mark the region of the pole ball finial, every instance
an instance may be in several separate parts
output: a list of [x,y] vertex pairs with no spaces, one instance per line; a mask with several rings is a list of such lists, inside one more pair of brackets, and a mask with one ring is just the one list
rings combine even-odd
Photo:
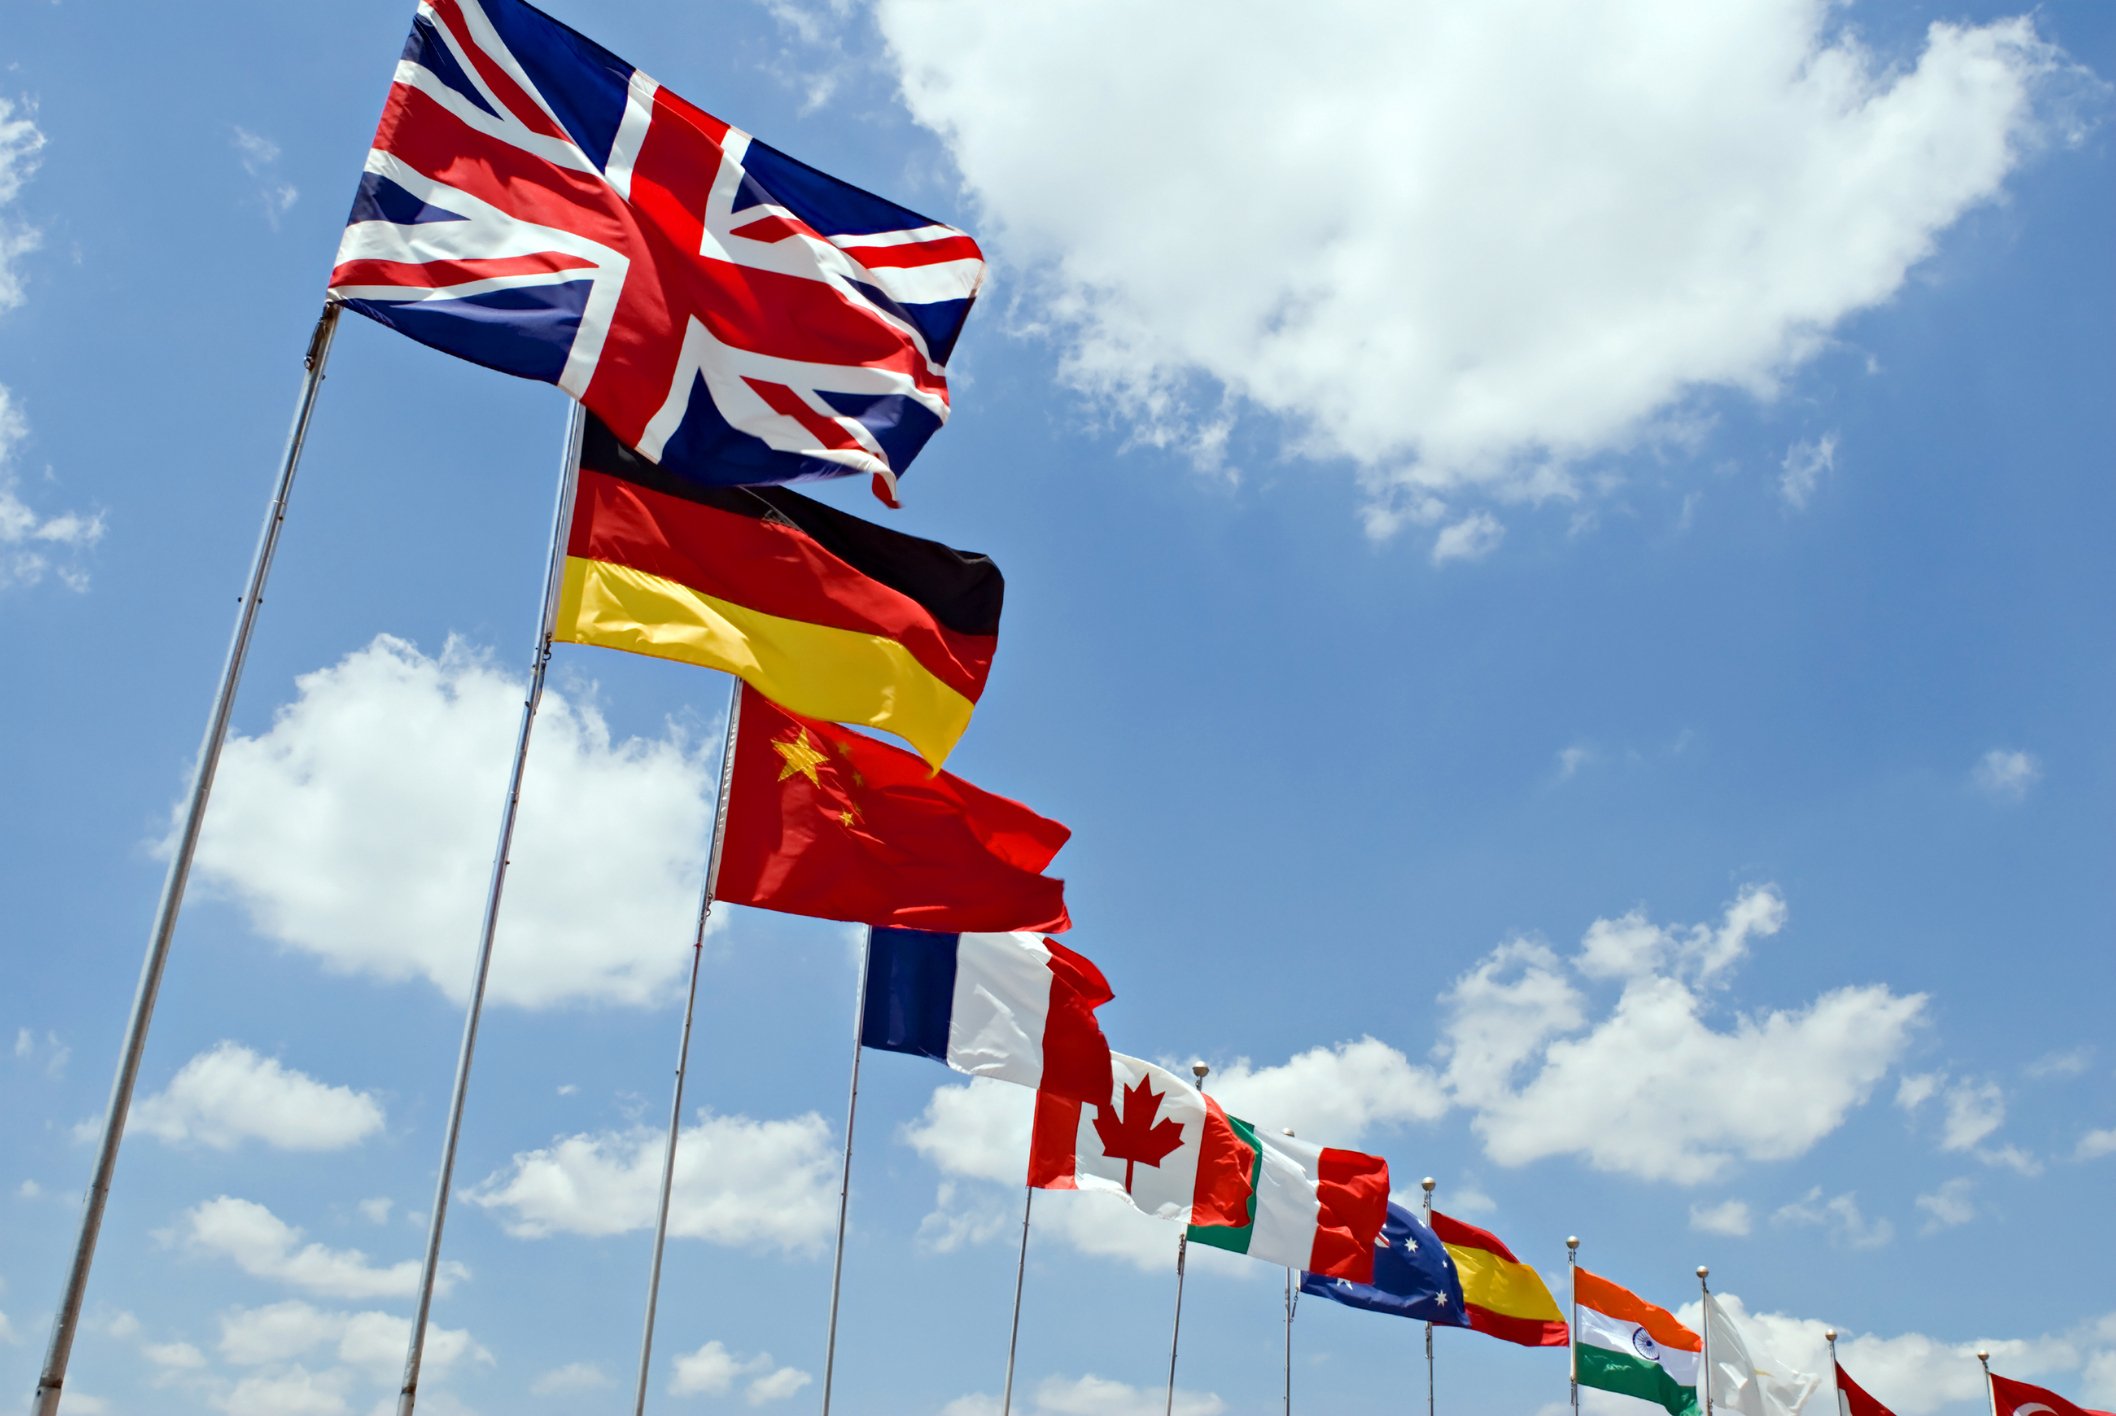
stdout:
[[1838,1334],[1836,1329],[1832,1327],[1826,1329],[1825,1334],[1827,1341],[1833,1344],[1836,1341]]
[[1433,1191],[1436,1185],[1436,1180],[1430,1176],[1426,1176],[1421,1181],[1421,1188],[1429,1194]]
[[1696,1275],[1702,1280],[1706,1279],[1709,1274],[1709,1266],[1701,1265],[1696,1268]]
[[1980,1348],[1977,1352],[1976,1355],[1980,1362],[1988,1362],[1989,1356],[1989,1350]]
[[1566,1240],[1566,1246],[1569,1251],[1576,1251],[1579,1246],[1580,1241],[1578,1236],[1569,1236]]
[[1209,1073],[1211,1068],[1201,1060],[1193,1063],[1190,1068],[1196,1080],[1201,1084]]

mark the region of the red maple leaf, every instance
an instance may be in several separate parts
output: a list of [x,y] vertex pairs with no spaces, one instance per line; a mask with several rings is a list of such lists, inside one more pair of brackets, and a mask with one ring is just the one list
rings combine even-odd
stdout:
[[1153,1092],[1144,1076],[1138,1082],[1123,1089],[1121,1105],[1115,1116],[1107,1105],[1097,1105],[1094,1127],[1106,1157],[1126,1162],[1125,1190],[1131,1192],[1136,1162],[1159,1167],[1163,1159],[1183,1145],[1183,1126],[1172,1118],[1155,1121],[1166,1094]]

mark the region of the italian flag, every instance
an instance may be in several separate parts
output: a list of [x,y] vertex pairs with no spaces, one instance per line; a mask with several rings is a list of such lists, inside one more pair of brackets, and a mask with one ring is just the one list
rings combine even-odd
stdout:
[[1700,1408],[1697,1393],[1703,1340],[1668,1313],[1618,1285],[1580,1268],[1574,1274],[1577,1320],[1574,1326],[1576,1375],[1581,1386],[1629,1396],[1658,1405],[1674,1416],[1690,1416]]
[[1260,1134],[1253,1124],[1229,1115],[1228,1122],[1253,1155],[1247,1223],[1228,1226],[1191,1225],[1189,1241],[1248,1255],[1272,1264],[1362,1284],[1373,1282],[1373,1246],[1386,1220],[1389,1189],[1387,1162],[1376,1156],[1317,1145],[1285,1135]]

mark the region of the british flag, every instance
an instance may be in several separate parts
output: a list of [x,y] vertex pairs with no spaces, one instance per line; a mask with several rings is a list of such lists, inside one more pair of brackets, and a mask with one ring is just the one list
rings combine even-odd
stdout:
[[423,0],[398,67],[330,279],[331,294],[349,307],[437,349],[510,374],[557,384],[599,416],[620,438],[671,473],[714,484],[771,483],[869,473],[879,496],[894,505],[897,478],[949,413],[945,365],[985,274],[974,239],[807,166],[695,107],[584,37],[519,0]]

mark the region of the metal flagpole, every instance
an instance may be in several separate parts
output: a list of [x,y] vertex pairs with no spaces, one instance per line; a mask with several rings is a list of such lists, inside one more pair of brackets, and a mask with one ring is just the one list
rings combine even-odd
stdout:
[[1989,1353],[1987,1349],[1979,1349],[1976,1354],[1983,1371],[1987,1392],[1987,1398],[1990,1409],[1991,1416],[1999,1416],[1998,1404],[1989,1366]]
[[739,678],[731,678],[721,769],[712,834],[697,923],[687,996],[683,1017],[654,1237],[635,1401],[635,1416],[644,1416],[659,1290],[672,1196],[674,1167],[682,1113],[683,1097],[703,943],[715,893],[726,828],[742,683]]
[[[1284,1416],[1291,1416],[1291,1364],[1295,1292],[1292,1269],[1287,1267],[1285,1277],[1284,1390]],[[1290,1138],[1296,1134],[1292,1128],[1283,1128],[1283,1134]]]
[[[1425,1324],[1424,1340],[1426,1364],[1428,1369],[1428,1416],[1435,1416],[1436,1393],[1433,1324],[1429,1322]],[[1433,1211],[1433,1194],[1436,1183],[1434,1177],[1428,1176],[1421,1179],[1425,1225],[1430,1229]]]
[[1695,1272],[1700,1283],[1701,1299],[1700,1325],[1701,1343],[1701,1379],[1704,1416],[1712,1416],[1712,1368],[1710,1356],[1710,1330],[1708,1266],[1699,1265]]
[[1002,1416],[1010,1416],[1011,1404],[1011,1392],[1013,1384],[1030,1224],[1035,1186],[1025,1186],[1025,1199],[1020,1250],[1017,1266],[1017,1277],[1002,1403]]
[[529,743],[550,660],[555,617],[577,481],[579,455],[585,424],[585,409],[577,403],[572,406],[554,512],[538,632],[485,903],[471,989],[457,1063],[422,1268],[397,1408],[398,1416],[413,1415],[464,1106],[518,810]]
[[33,1409],[35,1416],[56,1416],[114,1171],[149,1028],[244,664],[340,313],[337,303],[327,300],[312,331],[304,357],[305,372],[277,476],[239,607],[237,620],[198,755],[186,810],[157,907],[83,1206],[80,1229],[57,1310]]
[[835,1346],[837,1332],[843,1256],[844,1252],[859,1074],[864,1026],[864,1007],[871,948],[872,926],[862,947],[855,1013],[855,1023],[835,1250],[834,1254],[826,1342],[825,1369],[822,1396],[822,1416],[829,1416],[833,1389]]
[[1824,1331],[1829,1354],[1832,1376],[1832,1408],[1841,1415],[1844,1409],[1844,1402],[1841,1379],[1836,1350],[1837,1331],[1833,1326]]
[[1579,1303],[1577,1289],[1578,1266],[1577,1253],[1580,1241],[1577,1236],[1568,1236],[1566,1243],[1568,1254],[1568,1276],[1570,1288],[1570,1319],[1568,1337],[1569,1379],[1571,1407],[1576,1416],[1579,1410],[1580,1401],[1577,1353],[1578,1315]]
[[[1180,1332],[1180,1326],[1187,1253],[1187,1227],[1179,1238],[1176,1268],[1177,1282],[1165,1411],[1167,1416],[1172,1416]],[[1200,1092],[1211,1068],[1202,1061],[1193,1062],[1191,1069]]]

